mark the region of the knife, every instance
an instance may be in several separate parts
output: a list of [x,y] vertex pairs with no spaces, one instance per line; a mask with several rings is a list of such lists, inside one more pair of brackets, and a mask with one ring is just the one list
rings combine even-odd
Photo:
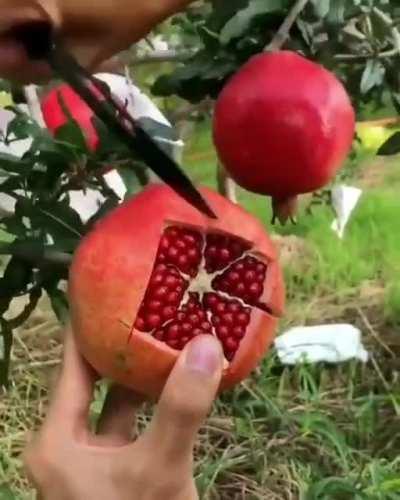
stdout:
[[[104,84],[93,76],[84,68],[75,59],[64,47],[61,39],[53,30],[49,22],[32,22],[15,27],[12,32],[14,37],[23,45],[29,57],[35,60],[45,59],[54,72],[70,85],[74,90],[86,103],[100,120],[130,149],[142,159],[153,172],[179,195],[203,214],[215,220],[217,217],[201,194],[180,167],[134,119],[125,108],[110,92],[106,90]],[[99,98],[99,91],[105,99]]]

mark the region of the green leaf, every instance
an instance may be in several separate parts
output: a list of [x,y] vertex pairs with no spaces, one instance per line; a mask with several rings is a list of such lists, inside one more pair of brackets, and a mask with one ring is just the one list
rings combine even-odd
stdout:
[[17,497],[16,497],[12,491],[9,486],[5,485],[1,485],[0,488],[0,500],[16,500]]
[[366,65],[364,72],[362,76],[360,87],[362,94],[365,94],[375,87],[382,85],[384,80],[385,72],[385,68],[382,63],[378,60],[369,60]]
[[393,91],[392,93],[391,91],[391,97],[393,105],[396,110],[397,113],[400,114],[400,93],[398,92]]
[[[315,14],[318,18],[322,19],[326,17],[328,15],[330,8],[331,4],[330,0],[311,0],[311,3],[314,9]],[[336,0],[333,1],[334,4]]]
[[258,16],[281,11],[286,6],[287,2],[284,0],[250,0],[250,1],[247,7],[239,11],[229,20],[221,31],[220,36],[220,43],[223,45],[228,45],[233,39],[240,38],[248,29],[253,20]]
[[92,124],[96,131],[99,138],[99,148],[97,149],[95,154],[96,158],[106,158],[110,156],[110,155],[117,156],[121,155],[123,157],[135,157],[132,152],[118,136],[110,131],[106,126],[103,121],[99,120],[97,116],[93,116],[91,120]]
[[48,204],[48,206],[43,205],[38,208],[38,210],[42,216],[47,220],[46,224],[53,237],[57,239],[61,237],[74,235],[77,237],[82,237],[83,233],[83,225],[79,216],[75,210],[68,205],[70,204],[63,202],[59,202],[56,204]]
[[[9,255],[13,254],[14,258],[19,259],[28,254],[28,255],[32,256],[32,260],[38,260],[42,258],[44,253],[44,243],[41,241],[19,240],[15,240],[4,248],[0,245],[0,255]],[[25,263],[25,259],[20,262]]]
[[67,105],[61,92],[57,92],[57,97],[59,104],[63,112],[67,119],[67,122],[56,130],[55,137],[58,141],[64,142],[73,145],[81,152],[87,154],[89,150],[84,132],[79,125],[79,124],[73,117]]
[[400,153],[400,132],[395,132],[379,149],[377,153],[378,156],[391,156]]
[[32,282],[32,275],[33,271],[32,264],[29,263],[16,257],[12,257],[9,261],[5,270],[2,278],[0,278],[0,299],[4,299],[22,294],[26,292],[29,284]]
[[24,161],[20,158],[11,154],[0,152],[0,171],[2,170],[9,173],[16,173],[23,174],[27,175],[33,166],[28,164],[30,163]]
[[302,430],[305,437],[311,434],[319,438],[328,448],[333,448],[340,458],[343,468],[348,469],[347,450],[344,436],[339,430],[330,418],[318,413],[310,413],[298,418],[302,425]]
[[167,96],[172,94],[176,94],[185,99],[193,103],[202,101],[207,94],[214,99],[217,96],[222,88],[226,79],[235,71],[236,67],[235,61],[228,58],[219,59],[213,58],[205,51],[201,51],[192,59],[191,63],[178,67],[174,73],[170,75],[162,75],[157,79],[152,88],[152,93],[159,96]]
[[79,152],[87,154],[88,150],[86,140],[82,130],[75,121],[71,121],[58,128],[55,134],[55,139],[60,142],[66,144],[73,145]]
[[328,12],[327,21],[334,25],[338,25],[344,23],[345,17],[346,8],[348,5],[348,0],[334,0],[330,5],[329,14]]
[[[4,90],[0,90],[0,103],[0,107],[4,108],[8,106],[12,106],[13,105],[13,101],[11,93]],[[3,86],[1,83],[0,88],[1,89]]]
[[[125,199],[129,198],[140,190],[142,187],[139,182],[138,176],[133,168],[127,167],[119,167],[118,171],[123,181],[127,191],[125,197]],[[145,167],[137,164],[137,169],[142,168],[144,177],[146,175],[145,171]]]
[[306,493],[306,500],[315,500],[337,498],[343,500],[354,500],[363,498],[358,490],[354,486],[351,481],[338,477],[328,477],[312,485]]
[[248,4],[250,0],[230,0],[229,2],[225,1],[216,1],[213,5],[213,9],[209,18],[206,24],[208,29],[215,32],[220,32],[227,22],[240,10],[244,9]]
[[373,31],[374,39],[383,43],[387,39],[391,37],[390,29],[384,21],[381,16],[377,15],[375,11],[372,9],[370,17],[371,22]]
[[313,27],[310,23],[302,21],[301,19],[297,19],[296,24],[304,40],[307,44],[311,46],[313,42],[313,38],[314,32]]
[[37,162],[46,165],[48,170],[59,172],[62,171],[66,171],[70,163],[76,161],[77,157],[77,153],[75,145],[54,139],[54,138],[44,131],[42,135],[34,138],[30,151],[30,158],[35,160]]
[[7,139],[26,139],[35,137],[41,134],[42,132],[41,128],[37,122],[32,119],[29,115],[16,106],[11,106],[6,108],[14,113],[15,117],[10,121],[7,127]]
[[15,214],[14,215],[1,219],[1,223],[8,233],[13,235],[14,237],[18,237],[22,239],[26,237],[27,229],[25,226],[21,217]]
[[48,233],[52,236],[54,240],[74,238],[81,238],[84,231],[84,227],[78,214],[69,204],[67,199],[56,202],[42,202],[34,203],[28,199],[20,197],[17,202],[16,207],[16,214],[20,216],[24,216],[31,220],[32,229],[39,231],[43,234]]
[[47,287],[46,291],[50,299],[51,305],[53,310],[57,317],[60,322],[64,325],[68,322],[69,313],[68,300],[66,294],[61,290],[56,287]]
[[16,190],[21,189],[22,185],[22,180],[20,176],[11,176],[0,182],[0,193],[12,193]]
[[380,484],[382,492],[400,492],[400,478],[393,478],[395,479],[390,479],[383,481],[381,485]]

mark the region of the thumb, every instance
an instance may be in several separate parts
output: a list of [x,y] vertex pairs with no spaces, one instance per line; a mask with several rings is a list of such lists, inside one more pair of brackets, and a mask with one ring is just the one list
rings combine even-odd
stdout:
[[168,462],[187,459],[192,453],[194,443],[199,429],[210,410],[218,389],[222,374],[223,366],[223,352],[219,341],[211,335],[201,335],[188,344],[176,364],[167,382],[162,394],[147,436],[156,444],[161,457]]

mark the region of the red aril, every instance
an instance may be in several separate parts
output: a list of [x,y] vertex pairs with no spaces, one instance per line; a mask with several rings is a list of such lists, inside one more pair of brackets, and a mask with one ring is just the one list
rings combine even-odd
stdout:
[[317,64],[293,52],[281,51],[259,54],[250,59],[227,83],[216,102],[213,127],[214,142],[220,159],[230,176],[241,186],[250,191],[271,196],[276,214],[283,222],[292,215],[296,207],[296,198],[298,194],[315,191],[330,182],[343,163],[351,148],[355,130],[355,114],[346,90],[334,74]]
[[70,274],[69,291],[72,325],[82,353],[99,373],[149,396],[158,397],[180,352],[187,343],[197,335],[208,334],[217,336],[222,343],[226,360],[221,389],[229,388],[247,377],[264,355],[273,338],[278,319],[284,308],[284,286],[275,248],[260,222],[244,210],[213,191],[201,187],[202,193],[219,218],[212,220],[199,213],[165,185],[152,185],[105,217],[82,241],[75,255]]
[[41,103],[42,111],[45,123],[50,132],[55,135],[58,129],[67,123],[68,119],[62,107],[61,102],[65,105],[74,120],[77,122],[86,138],[88,148],[93,152],[99,147],[99,138],[96,130],[92,122],[94,115],[93,111],[89,107],[69,85],[65,84],[61,84],[50,91],[43,99]]

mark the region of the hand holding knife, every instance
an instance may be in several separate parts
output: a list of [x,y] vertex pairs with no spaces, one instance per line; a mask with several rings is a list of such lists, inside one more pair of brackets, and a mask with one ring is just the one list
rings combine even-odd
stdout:
[[13,31],[14,36],[23,44],[30,58],[38,60],[44,60],[50,65],[54,72],[67,82],[86,103],[100,120],[129,148],[142,159],[155,174],[194,207],[208,217],[217,219],[215,214],[187,176],[178,165],[157,143],[131,116],[111,94],[105,90],[104,84],[96,79],[77,62],[74,57],[65,50],[58,34],[54,33],[49,22],[33,22],[16,27]]

